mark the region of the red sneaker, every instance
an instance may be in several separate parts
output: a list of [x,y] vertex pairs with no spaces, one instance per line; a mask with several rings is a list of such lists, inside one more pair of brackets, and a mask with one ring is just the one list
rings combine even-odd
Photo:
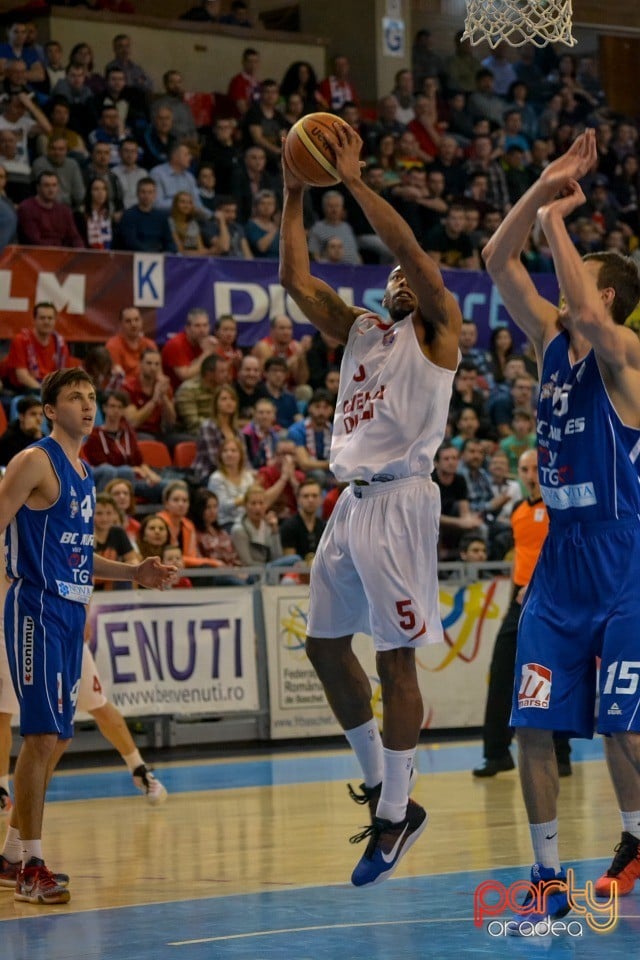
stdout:
[[640,879],[640,840],[623,830],[620,843],[615,847],[615,856],[610,867],[605,874],[595,882],[595,893],[597,897],[610,898],[612,882],[617,881],[619,896],[624,896],[632,892],[636,880]]
[[67,903],[70,899],[70,893],[68,889],[60,884],[55,876],[46,866],[42,860],[34,857],[20,870],[16,881],[14,897],[16,901],[47,905]]

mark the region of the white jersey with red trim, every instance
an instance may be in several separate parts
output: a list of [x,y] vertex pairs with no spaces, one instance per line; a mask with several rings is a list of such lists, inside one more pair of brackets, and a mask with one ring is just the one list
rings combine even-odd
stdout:
[[373,312],[358,316],[351,328],[341,364],[340,383],[331,448],[331,469],[338,481],[394,479],[420,475],[429,477],[433,469],[433,458],[444,437],[455,371],[437,366],[425,356],[417,339],[411,315],[395,323],[385,322]]

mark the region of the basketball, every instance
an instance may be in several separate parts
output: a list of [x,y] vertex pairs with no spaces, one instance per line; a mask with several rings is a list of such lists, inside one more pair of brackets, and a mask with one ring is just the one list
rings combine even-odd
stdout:
[[287,163],[296,177],[310,186],[330,186],[341,182],[335,166],[335,155],[330,139],[334,134],[333,128],[336,123],[348,126],[339,116],[325,112],[316,112],[300,118],[293,126],[286,137],[284,150]]

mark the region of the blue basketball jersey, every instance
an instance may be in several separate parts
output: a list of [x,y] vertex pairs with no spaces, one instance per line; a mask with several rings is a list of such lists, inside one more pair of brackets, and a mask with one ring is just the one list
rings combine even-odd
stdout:
[[52,437],[46,437],[35,444],[46,451],[59,482],[60,492],[57,501],[46,509],[32,509],[25,505],[20,509],[6,531],[7,575],[14,580],[23,580],[30,585],[78,603],[89,604],[93,587],[93,523],[96,493],[93,477],[89,468],[85,466],[86,476],[80,477],[59,444]]
[[542,497],[549,511],[551,523],[595,522],[640,517],[640,430],[624,426],[607,395],[593,349],[584,358],[572,366],[569,356],[569,334],[564,330],[548,344],[544,356],[538,410],[538,470]]

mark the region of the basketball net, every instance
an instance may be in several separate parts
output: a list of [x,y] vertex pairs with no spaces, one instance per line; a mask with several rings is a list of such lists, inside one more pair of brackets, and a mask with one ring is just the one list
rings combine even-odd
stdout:
[[572,22],[572,0],[466,0],[467,15],[462,39],[468,39],[473,46],[485,42],[492,48],[503,42],[515,47],[529,43],[542,47],[550,43],[562,43],[568,46],[574,46],[576,41],[571,32]]

